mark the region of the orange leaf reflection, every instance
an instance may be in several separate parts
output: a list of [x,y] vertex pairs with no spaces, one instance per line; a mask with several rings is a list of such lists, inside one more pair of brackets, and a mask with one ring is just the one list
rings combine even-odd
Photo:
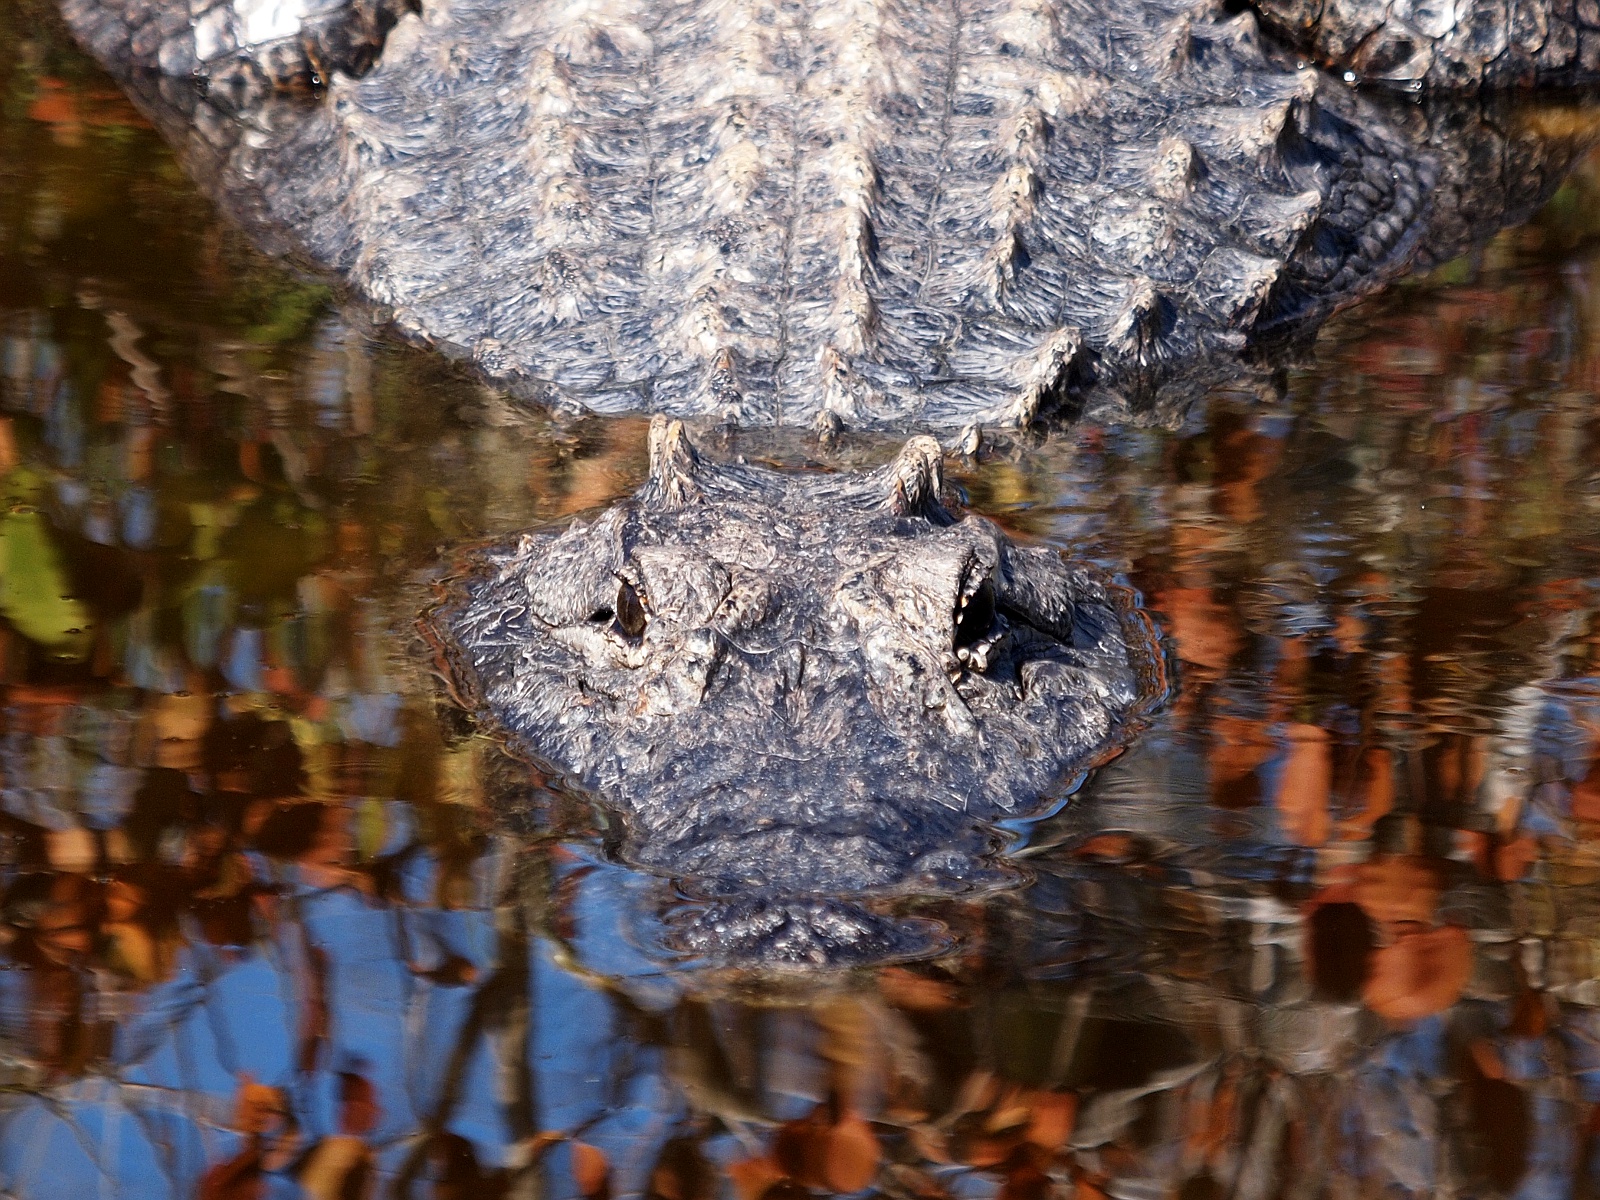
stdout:
[[1304,846],[1321,846],[1328,840],[1330,829],[1329,799],[1331,784],[1331,757],[1328,734],[1317,726],[1295,722],[1287,728],[1288,751],[1277,795],[1277,802],[1285,834],[1294,843]]
[[592,1200],[610,1195],[610,1170],[607,1158],[603,1151],[592,1145],[576,1140],[571,1143],[571,1158],[574,1181],[581,1195]]
[[1401,1025],[1443,1011],[1459,999],[1470,976],[1473,963],[1472,946],[1466,930],[1454,926],[1405,933],[1393,943],[1377,950],[1372,954],[1370,972],[1362,993],[1364,1004],[1390,1022]]

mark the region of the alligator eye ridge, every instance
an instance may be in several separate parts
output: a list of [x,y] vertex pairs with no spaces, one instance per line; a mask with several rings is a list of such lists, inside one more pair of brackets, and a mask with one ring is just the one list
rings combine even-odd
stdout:
[[973,594],[965,598],[955,614],[956,620],[953,638],[953,648],[958,650],[972,646],[992,632],[997,616],[996,598],[992,581],[986,579]]
[[638,640],[642,635],[646,627],[647,617],[643,604],[635,588],[627,580],[620,580],[615,610],[616,618],[616,626],[624,636],[631,640]]

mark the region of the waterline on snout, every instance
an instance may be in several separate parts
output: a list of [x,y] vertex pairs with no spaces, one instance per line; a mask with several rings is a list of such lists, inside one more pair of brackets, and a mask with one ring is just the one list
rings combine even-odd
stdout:
[[[1166,696],[1165,667],[1155,628],[1129,590],[1052,550],[1019,544],[982,516],[945,505],[940,448],[918,437],[878,471],[797,474],[702,459],[679,424],[659,418],[651,427],[652,474],[635,497],[583,521],[523,536],[466,560],[426,625],[463,682],[457,691],[515,751],[597,798],[626,831],[613,842],[621,859],[742,908],[755,925],[742,929],[725,908],[707,928],[724,932],[729,954],[760,957],[764,929],[773,955],[818,952],[859,959],[881,933],[881,915],[858,927],[821,902],[863,905],[894,897],[954,895],[1019,879],[1002,857],[1032,823],[1057,811],[1088,771],[1123,747]],[[808,912],[828,914],[815,946],[798,933]],[[616,629],[617,612],[637,604],[629,629]],[[764,546],[759,568],[737,547]],[[840,940],[854,927],[867,942],[853,947]]]

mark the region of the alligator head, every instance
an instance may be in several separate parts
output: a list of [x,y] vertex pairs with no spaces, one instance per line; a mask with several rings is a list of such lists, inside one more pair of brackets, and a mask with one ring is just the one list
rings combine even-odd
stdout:
[[430,619],[436,641],[451,651],[459,684],[518,749],[590,792],[623,818],[622,857],[639,866],[685,880],[701,895],[728,898],[907,894],[959,890],[995,880],[996,820],[1038,815],[1082,772],[1120,745],[1163,687],[1153,631],[1127,591],[1051,549],[1018,545],[990,520],[943,505],[941,451],[933,438],[914,437],[886,468],[859,474],[789,473],[701,459],[677,423],[658,417],[651,426],[649,479],[635,495],[592,520],[526,536],[477,560]]

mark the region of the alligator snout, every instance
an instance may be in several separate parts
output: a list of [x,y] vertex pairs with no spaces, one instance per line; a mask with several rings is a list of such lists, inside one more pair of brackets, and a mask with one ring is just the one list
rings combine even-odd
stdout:
[[1165,687],[1153,631],[1126,590],[1052,549],[1020,545],[983,517],[944,506],[939,446],[920,437],[877,472],[801,475],[702,460],[678,424],[658,419],[651,429],[651,476],[638,493],[589,521],[531,534],[475,565],[432,619],[439,637],[454,644],[492,723],[521,749],[618,811],[626,828],[625,857],[656,872],[695,879],[700,890],[866,893],[958,885],[999,845],[988,822],[1043,810],[1071,778],[1129,737]]

